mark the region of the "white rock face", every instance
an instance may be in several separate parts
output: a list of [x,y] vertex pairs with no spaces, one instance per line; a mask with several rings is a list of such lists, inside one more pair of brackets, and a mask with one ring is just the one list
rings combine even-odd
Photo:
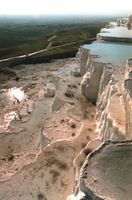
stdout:
[[95,103],[96,103],[97,97],[99,92],[99,88],[101,76],[103,72],[104,65],[99,63],[92,63],[89,68],[87,73],[83,76],[83,79],[81,85],[82,94],[88,99],[92,102]]
[[54,97],[55,95],[55,88],[54,84],[50,83],[48,83],[47,86],[46,91],[44,95],[46,96],[44,97]]
[[77,196],[73,195],[73,194],[68,196],[66,200],[85,200],[85,194],[83,192],[79,192]]
[[87,65],[89,64],[87,64],[89,60],[89,51],[88,50],[81,47],[78,52],[76,57],[76,61],[79,62],[80,66],[80,70],[81,76],[85,74],[87,70]]
[[[78,63],[77,62],[76,67],[74,67],[71,71],[71,75],[75,77],[80,77],[81,75],[80,71],[80,67]],[[77,59],[76,58],[76,60],[77,60]]]
[[132,76],[131,78],[132,70],[132,59],[129,59],[126,66],[126,71],[125,76],[126,74],[126,80],[124,82],[124,91],[123,89],[124,95],[125,108],[126,114],[126,129],[127,139],[131,139],[132,137]]
[[[82,93],[87,99],[96,104],[97,110],[97,130],[98,135],[101,139],[104,142],[108,140],[122,140],[131,139],[129,130],[129,135],[126,130],[131,129],[132,124],[131,123],[132,119],[130,115],[130,108],[132,92],[132,81],[131,77],[132,73],[131,60],[130,58],[127,65],[122,67],[120,66],[118,67],[109,63],[100,62],[97,62],[95,55],[91,55],[91,52],[92,51],[80,48],[79,52],[77,56],[77,60],[80,61],[80,69],[84,75],[82,79],[81,88]],[[80,52],[80,60],[79,58],[79,54]]]
[[42,149],[48,145],[49,143],[50,145],[51,140],[47,135],[47,133],[43,130],[45,129],[41,129],[40,141],[41,147]]
[[[112,142],[120,141],[120,145],[122,145],[122,141],[131,140],[132,138],[132,59],[129,59],[125,65],[117,65],[110,63],[104,62],[104,58],[101,63],[101,57],[98,63],[96,57],[96,56],[91,55],[89,48],[87,52],[81,48],[81,50],[79,50],[81,58],[79,59],[77,54],[77,58],[80,62],[80,68],[83,76],[81,85],[81,89],[82,93],[87,99],[96,104],[96,122],[97,126],[96,131],[100,140],[105,144],[109,141]],[[78,160],[81,159],[80,154],[74,161],[75,176],[74,190],[74,194],[77,195],[80,189],[86,194],[86,199],[104,199],[99,197],[92,191],[88,185],[85,189],[82,181],[85,177],[84,173],[79,176]],[[89,164],[83,166],[83,171]],[[115,195],[119,196],[118,190],[116,195],[115,191]],[[96,179],[95,184],[96,186]],[[126,160],[127,163],[127,157]]]
[[[132,145],[131,140],[132,142],[132,62],[130,50],[131,46],[130,44],[109,43],[105,42],[100,42],[98,41],[89,45],[85,45],[79,49],[76,60],[79,64],[80,61],[80,71],[82,76],[81,90],[83,95],[89,100],[96,105],[96,132],[98,136],[92,143],[95,149],[89,148],[89,143],[76,157],[73,162],[74,168],[74,194],[77,198],[80,190],[85,193],[86,199],[104,200],[102,199],[120,200],[126,198],[127,200],[131,200],[131,190],[128,185],[131,185],[131,169],[127,163],[130,163],[129,155],[131,151]],[[122,30],[126,29],[126,32],[129,32],[130,36],[130,42],[132,38],[130,33],[126,26],[118,27],[112,27],[114,34],[121,34],[117,31],[120,29],[123,37],[124,32]],[[98,155],[99,166],[94,159],[93,166],[90,168],[92,157],[96,157],[97,153]],[[103,148],[107,145],[111,147],[108,151],[108,156],[106,156],[106,151],[103,156]],[[83,154],[83,153],[87,147],[88,156],[85,159]],[[84,165],[80,167],[80,164],[86,159]],[[117,152],[113,153],[113,148],[117,148]],[[108,30],[108,33],[102,33],[102,35],[110,35]],[[113,38],[109,41],[115,41],[118,38]],[[97,170],[102,171],[97,174]],[[126,190],[120,189],[121,188],[126,188]],[[122,41],[126,41],[122,37]],[[103,160],[100,159],[102,155]],[[102,146],[98,146],[102,143]],[[105,177],[107,173],[108,177]],[[105,187],[106,189],[106,195],[105,192]],[[94,189],[92,188],[94,184]],[[98,188],[102,186],[102,188]]]

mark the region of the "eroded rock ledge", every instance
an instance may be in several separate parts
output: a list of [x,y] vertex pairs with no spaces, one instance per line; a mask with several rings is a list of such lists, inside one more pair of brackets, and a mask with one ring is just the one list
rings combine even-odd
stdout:
[[114,199],[118,200],[131,199],[132,193],[131,187],[132,183],[132,170],[131,166],[132,162],[131,158],[132,154],[132,141],[125,141],[119,142],[115,141],[108,141],[104,143],[103,143],[99,148],[91,153],[88,157],[83,167],[80,181],[81,183],[80,185],[81,189],[85,194],[87,199],[101,200],[106,199]]
[[[63,63],[59,61],[50,66],[45,65],[39,66],[29,66],[30,69],[25,78],[24,69],[22,71],[23,76],[18,84],[22,84],[26,79],[30,82],[31,77],[32,83],[26,83],[24,87],[29,100],[24,100],[24,105],[18,101],[11,104],[15,110],[16,108],[19,115],[15,115],[14,119],[10,126],[8,125],[9,132],[2,132],[0,150],[2,167],[0,171],[2,175],[0,181],[0,199],[9,200],[26,200],[24,199],[33,200],[61,200],[66,198],[68,194],[72,192],[72,184],[74,194],[68,197],[67,200],[96,200],[101,199],[110,200],[131,200],[132,172],[131,168],[132,164],[131,158],[132,152],[132,86],[132,59],[130,59],[132,50],[132,46],[127,44],[118,44],[96,42],[90,45],[86,45],[80,48],[76,58],[77,63],[72,60]],[[96,126],[95,123],[95,108],[82,97],[80,93],[80,73],[83,77],[81,87],[82,94],[93,103],[96,105]],[[7,167],[7,172],[3,170],[7,159],[11,161]],[[39,68],[34,75],[32,81],[32,71]],[[74,170],[74,182],[72,179],[72,166]],[[80,72],[78,70],[78,65],[80,65]],[[5,91],[0,92],[5,93]]]
[[[0,110],[1,114],[0,119],[0,200],[50,200],[59,200],[66,199],[69,194],[72,193],[73,179],[73,160],[79,153],[95,136],[95,107],[83,97],[80,91],[80,75],[78,66],[76,63],[74,58],[71,59],[57,60],[51,63],[44,64],[16,66],[14,69],[19,78],[19,82],[13,79],[0,84]],[[81,162],[81,167],[83,163]]]
[[[97,130],[98,135],[101,139],[104,142],[108,140],[126,140],[132,138],[131,131],[132,124],[131,123],[132,119],[131,112],[132,80],[131,76],[132,72],[132,59],[128,59],[127,63],[125,65],[125,56],[124,58],[124,62],[122,62],[122,65],[117,65],[110,63],[104,63],[103,58],[98,61],[96,58],[97,55],[93,55],[89,54],[89,49],[87,53],[89,56],[86,62],[87,69],[85,74],[82,79],[81,89],[84,96],[91,101],[96,104],[97,112]],[[86,49],[85,49],[83,54],[86,54]],[[81,57],[79,61],[81,62]],[[80,50],[83,51],[83,48]],[[80,67],[82,67],[81,63]]]
[[[124,44],[102,43],[98,41],[90,45],[85,45],[80,48],[77,54],[76,60],[80,65],[80,70],[82,77],[81,89],[82,93],[85,97],[96,105],[96,122],[97,126],[96,131],[98,140],[101,141],[96,145],[92,145],[97,149],[89,154],[81,170],[81,174],[79,175],[78,159],[82,160],[83,158],[81,152],[74,160],[75,177],[74,192],[75,196],[70,199],[79,199],[94,200],[98,199],[113,200],[121,200],[125,199],[130,200],[132,195],[130,187],[132,186],[131,177],[132,173],[130,165],[131,160],[132,140],[132,98],[132,63],[131,54],[122,54],[124,48],[129,49],[130,45]],[[120,49],[117,56],[117,49]],[[84,195],[79,196],[83,191]]]

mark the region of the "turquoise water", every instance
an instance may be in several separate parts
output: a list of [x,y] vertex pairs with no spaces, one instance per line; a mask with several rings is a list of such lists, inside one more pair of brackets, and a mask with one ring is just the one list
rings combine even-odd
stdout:
[[89,49],[90,49],[91,55],[94,55],[98,57],[94,59],[97,61],[100,61],[106,63],[110,63],[114,65],[123,66],[126,62],[127,59],[132,58],[132,45],[126,44],[120,44],[106,43],[96,42],[89,45],[83,45],[84,48]]

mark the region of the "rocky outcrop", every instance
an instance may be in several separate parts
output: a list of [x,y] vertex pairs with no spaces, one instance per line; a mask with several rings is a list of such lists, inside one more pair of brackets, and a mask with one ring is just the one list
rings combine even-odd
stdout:
[[132,59],[129,59],[127,63],[126,70],[126,74],[125,72],[126,77],[124,78],[126,78],[124,82],[124,95],[125,109],[126,113],[125,111],[126,123],[127,121],[126,125],[126,129],[127,139],[131,139],[132,137],[132,76],[131,78],[132,70]]
[[[74,191],[75,199],[78,199],[78,196],[82,191],[86,200],[96,200],[101,199],[110,200],[125,200],[123,199],[131,200],[131,196],[132,196],[130,187],[131,183],[131,174],[132,174],[130,165],[131,159],[132,143],[131,138],[132,140],[132,59],[128,59],[126,63],[126,58],[129,58],[128,55],[119,54],[118,60],[110,49],[111,47],[116,53],[116,44],[112,46],[108,44],[102,45],[102,43],[98,41],[90,45],[85,45],[79,49],[76,60],[79,64],[80,61],[80,71],[82,76],[81,89],[82,94],[89,100],[96,105],[96,127],[97,139],[92,142],[92,147],[89,148],[90,142],[86,146],[74,160],[73,164],[74,166]],[[88,157],[85,159],[84,152],[87,150]],[[105,47],[109,48],[108,52],[105,52]],[[127,50],[127,45],[121,46],[122,50],[125,46]],[[102,144],[98,149],[97,147],[102,143]],[[84,165],[79,164],[85,162]]]
[[89,66],[88,71],[83,77],[81,89],[83,95],[92,102],[95,103],[96,103],[97,98],[99,90],[99,86],[102,73],[103,73],[103,69],[104,65],[103,64],[94,62],[95,63],[91,63],[90,66],[88,65]]
[[74,186],[73,188],[75,196],[78,195],[78,194],[80,190],[80,171],[85,159],[86,159],[87,155],[93,151],[99,146],[100,146],[101,142],[100,139],[97,139],[90,141],[75,158],[73,161],[74,178]]
[[55,95],[55,87],[53,83],[48,83],[47,86],[46,91],[44,95],[46,97],[54,97]]
[[87,49],[80,47],[80,48],[76,56],[76,62],[80,64],[80,71],[81,75],[84,75],[85,74],[87,70],[87,66],[89,61],[89,51]]
[[[102,58],[102,62],[97,62],[96,56],[90,55],[90,49],[86,54],[86,49],[80,51],[87,55],[82,57],[87,57],[87,61],[85,61],[86,66],[84,71],[87,73],[82,77],[81,89],[82,93],[87,99],[96,104],[97,112],[97,127],[96,131],[103,142],[110,140],[124,140],[128,139],[128,134],[126,130],[128,126],[128,121],[126,116],[130,114],[128,112],[127,105],[131,102],[130,98],[131,98],[131,78],[130,59],[126,66],[118,68],[110,63],[104,63]],[[82,61],[82,65],[80,62],[80,68],[82,68],[84,64]],[[126,74],[127,73],[129,78],[126,79]],[[131,123],[129,126],[131,127]],[[82,56],[82,54],[79,55]],[[81,57],[80,60],[81,63]]]
[[[33,65],[25,66],[18,66],[16,72],[21,75],[20,80],[18,83],[19,87],[14,88],[11,81],[8,82],[10,89],[4,89],[0,90],[0,109],[1,107],[0,129],[0,199],[5,200],[17,200],[15,199],[24,200],[41,200],[59,200],[66,199],[69,194],[72,193],[73,179],[73,170],[72,166],[73,160],[85,146],[90,141],[95,137],[95,107],[82,96],[80,90],[80,80],[78,67],[72,58],[64,61],[60,60],[53,63],[34,66]],[[82,198],[86,195],[80,192],[77,198]],[[23,94],[25,98],[21,101],[20,95]],[[48,91],[48,96],[44,96],[44,91]],[[86,152],[82,154],[86,159]],[[8,128],[3,131],[2,128]],[[31,75],[33,71],[35,75]],[[76,197],[72,194],[72,198]],[[14,100],[14,95],[16,95]],[[17,97],[19,101],[16,100]]]
[[110,200],[108,199],[115,200],[123,200],[125,199],[130,200],[132,195],[131,187],[132,181],[131,177],[132,173],[131,165],[132,159],[131,161],[132,151],[132,141],[125,141],[123,142],[107,142],[103,144],[96,150],[91,153],[87,158],[82,169],[81,174],[80,186],[82,191],[86,194],[86,199],[99,200]]
[[125,106],[122,94],[122,90],[121,83],[117,82],[116,77],[112,76],[112,79],[109,80],[109,84],[106,85],[106,86],[98,96],[97,107],[97,132],[101,138],[103,142],[107,141],[108,140],[125,140],[127,136],[126,133],[126,125],[125,110]]

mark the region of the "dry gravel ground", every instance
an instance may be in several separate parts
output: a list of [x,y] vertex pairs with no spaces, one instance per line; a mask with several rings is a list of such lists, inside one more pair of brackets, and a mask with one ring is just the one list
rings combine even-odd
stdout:
[[[87,144],[87,143],[96,138],[95,129],[95,107],[82,96],[80,92],[80,77],[75,77],[71,71],[74,71],[77,66],[74,59],[64,59],[45,64],[27,65],[16,66],[14,70],[20,80],[10,79],[0,85],[0,200],[51,200],[59,200],[66,199],[67,196],[72,193],[73,183],[73,160]],[[47,84],[51,83],[55,88],[55,96],[51,97],[48,97],[44,95],[47,89]]]

